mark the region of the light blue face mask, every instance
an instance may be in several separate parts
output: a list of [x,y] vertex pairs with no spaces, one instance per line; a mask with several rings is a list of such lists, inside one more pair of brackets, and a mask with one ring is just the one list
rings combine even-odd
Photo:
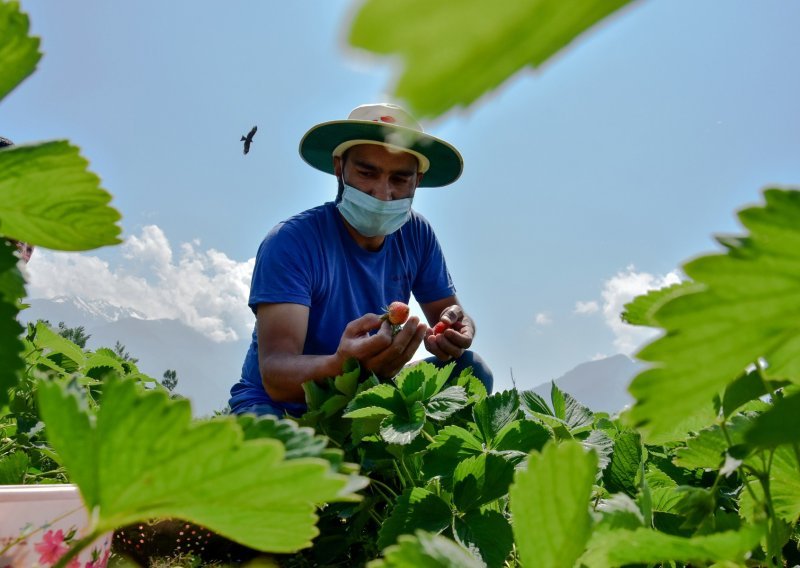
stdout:
[[410,219],[410,212],[413,199],[409,198],[387,201],[380,200],[344,183],[344,187],[341,200],[336,206],[348,223],[362,235],[366,237],[382,236],[391,234],[401,228]]

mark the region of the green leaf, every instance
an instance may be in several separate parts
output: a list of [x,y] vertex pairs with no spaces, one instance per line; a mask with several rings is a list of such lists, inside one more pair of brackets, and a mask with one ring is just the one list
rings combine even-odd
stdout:
[[364,418],[373,418],[394,415],[393,411],[385,408],[374,406],[369,406],[360,408],[350,411],[343,415],[343,418],[355,419]]
[[9,390],[17,385],[19,378],[19,373],[24,367],[24,361],[21,355],[24,346],[20,336],[24,330],[17,320],[18,310],[17,304],[24,294],[24,290],[19,283],[21,276],[17,267],[17,258],[13,252],[14,248],[0,239],[0,295],[0,362],[0,408],[9,401]]
[[102,354],[95,353],[90,355],[85,360],[83,367],[83,372],[87,374],[92,370],[98,368],[108,368],[122,375],[126,375],[125,370],[122,365],[116,357],[112,357]]
[[517,419],[519,412],[519,398],[516,390],[499,392],[476,403],[473,408],[473,417],[478,430],[486,443],[490,443],[505,426]]
[[479,454],[465,459],[457,464],[453,476],[453,503],[462,513],[481,506],[505,495],[513,479],[514,471],[514,464],[495,454]]
[[18,258],[15,253],[16,247],[4,239],[0,239],[0,299],[16,305],[26,294],[25,289],[25,280],[18,267]]
[[610,492],[622,492],[633,497],[637,491],[636,479],[642,462],[642,452],[641,439],[638,433],[630,431],[623,431],[614,440],[614,447],[609,467],[604,470],[603,477],[605,485]]
[[800,519],[800,474],[800,465],[798,461],[797,446],[781,446],[774,451],[770,472],[770,489],[772,500],[776,515],[788,522],[794,524]]
[[405,65],[394,89],[394,96],[409,102],[413,110],[422,117],[439,115],[454,107],[469,105],[487,92],[495,88],[515,73],[529,66],[537,68],[602,19],[627,4],[630,0],[586,0],[573,5],[554,0],[536,0],[524,2],[501,2],[488,5],[482,0],[467,0],[460,2],[456,11],[449,3],[428,2],[424,0],[372,0],[364,4],[354,19],[349,38],[351,45],[380,54],[399,56]]
[[564,411],[564,415],[563,419],[567,425],[571,433],[574,435],[579,432],[591,428],[594,419],[594,415],[587,407],[583,405],[568,393],[564,392],[562,396],[565,404]]
[[744,373],[726,388],[723,396],[722,407],[725,419],[729,417],[739,408],[748,402],[755,400],[768,393],[764,380],[759,370],[752,370],[754,371]]
[[291,552],[309,545],[316,534],[315,504],[340,499],[347,485],[347,477],[331,473],[328,461],[308,457],[285,462],[283,445],[277,440],[262,439],[246,440],[234,417],[224,417],[198,422],[192,420],[188,400],[170,400],[164,391],[139,392],[131,380],[110,379],[106,384],[96,420],[78,409],[78,401],[57,382],[44,382],[39,385],[39,402],[51,444],[61,457],[73,481],[77,483],[87,507],[94,512],[94,529],[102,533],[124,525],[153,518],[168,517],[192,521],[245,545],[264,551]]
[[551,400],[553,407],[553,415],[560,420],[564,421],[566,417],[566,402],[564,392],[556,385],[554,381],[551,381]]
[[765,534],[764,527],[758,525],[744,528],[739,531],[730,531],[688,538],[674,536],[648,529],[622,530],[595,533],[589,544],[587,552],[579,560],[589,568],[601,568],[634,564],[660,563],[674,561],[702,564],[709,562],[729,561],[743,563]]
[[587,453],[579,443],[570,441],[559,444],[549,443],[540,454],[532,453],[529,458],[527,470],[518,471],[509,492],[513,530],[520,560],[523,565],[545,568],[556,567],[572,567],[583,551],[591,531],[591,520],[589,512],[589,501],[597,467],[597,457],[592,453]]
[[699,287],[696,283],[686,281],[655,290],[651,290],[645,294],[638,296],[632,301],[625,305],[621,317],[622,320],[632,325],[655,327],[659,327],[659,324],[654,315],[662,305],[672,299],[684,294],[698,291]]
[[541,414],[553,416],[553,413],[544,399],[537,393],[531,390],[520,392],[520,397],[521,403],[524,409],[533,414]]
[[419,529],[431,532],[440,532],[450,525],[452,514],[449,505],[434,494],[424,489],[415,487],[405,491],[397,500],[390,515],[381,526],[378,536],[378,548],[384,548],[394,543],[400,534],[409,534]]
[[600,516],[600,518],[594,527],[594,531],[605,531],[623,529],[633,530],[644,526],[644,518],[635,501],[626,494],[616,493],[598,503],[596,509]]
[[678,466],[689,469],[719,470],[725,460],[725,455],[731,444],[736,445],[744,442],[744,432],[753,425],[753,421],[750,417],[743,415],[735,415],[726,426],[727,432],[731,439],[730,445],[724,433],[719,425],[712,426],[701,431],[696,435],[688,439],[685,447],[676,449],[674,462]]
[[508,424],[499,431],[491,444],[491,448],[498,451],[503,451],[512,450],[527,453],[533,450],[541,450],[545,444],[551,437],[550,431],[542,425],[531,420],[517,420]]
[[614,441],[604,430],[592,430],[585,439],[580,440],[582,446],[588,451],[594,451],[598,457],[598,481],[602,476],[603,470],[605,470],[610,463],[614,448]]
[[451,425],[441,429],[429,446],[428,451],[423,458],[423,471],[427,479],[437,476],[451,476],[454,470],[454,465],[469,457],[483,453],[484,448],[481,442],[467,430],[458,426]]
[[384,408],[394,413],[404,413],[406,406],[398,390],[392,385],[383,383],[368,389],[358,394],[350,401],[346,407],[344,417],[348,419],[350,412],[369,407],[377,407]]
[[39,38],[28,35],[29,29],[29,21],[28,16],[20,11],[18,2],[1,2],[0,7],[0,52],[0,100],[2,99],[35,70],[37,64],[42,55],[39,51]]
[[358,361],[353,358],[349,358],[344,365],[342,374],[334,378],[334,384],[337,390],[346,396],[348,400],[355,396],[358,385],[358,381],[360,377],[360,367]]
[[284,459],[295,459],[303,457],[320,457],[327,446],[328,441],[326,437],[316,435],[314,429],[299,426],[291,420],[279,419],[273,416],[257,416],[252,414],[236,415],[237,422],[242,429],[245,440],[264,438],[273,438],[281,441],[286,451]]
[[489,510],[474,510],[467,513],[462,517],[455,517],[453,525],[453,532],[457,542],[463,546],[473,555],[483,560],[489,568],[502,567],[511,551],[513,546],[513,535],[511,527],[507,519],[500,512]]
[[7,485],[23,484],[26,473],[30,463],[29,455],[23,451],[17,451],[0,457],[0,485]]
[[32,145],[22,145],[4,149],[0,154],[0,233],[11,238],[47,248],[71,251],[87,250],[120,243],[119,213],[107,204],[112,200],[110,194],[99,187],[100,179],[88,170],[88,162],[79,155],[79,149],[65,141],[55,141]]
[[381,422],[380,432],[381,436],[387,443],[391,444],[406,445],[412,442],[420,433],[425,423],[425,409],[423,405],[420,401],[415,401],[406,412],[400,413],[388,416]]
[[34,342],[37,347],[44,349],[44,355],[60,354],[66,357],[75,364],[77,368],[85,368],[87,363],[85,354],[83,350],[71,341],[63,337],[55,332],[42,322],[36,324],[36,332]]
[[748,443],[761,447],[773,447],[783,444],[800,444],[800,391],[785,398],[778,398],[772,407],[757,418],[745,437]]
[[751,232],[744,238],[724,240],[727,253],[703,256],[683,266],[686,274],[699,285],[698,291],[681,295],[663,304],[655,315],[667,333],[644,348],[637,356],[656,365],[636,376],[629,389],[637,400],[627,415],[632,424],[639,427],[649,444],[679,439],[689,430],[697,430],[714,422],[711,401],[741,375],[748,366],[762,358],[767,362],[765,376],[800,383],[800,333],[796,324],[800,309],[800,289],[797,285],[797,275],[800,270],[800,191],[768,189],[764,192],[765,205],[746,209],[739,213],[740,222]]
[[427,416],[434,420],[444,420],[463,407],[467,404],[467,395],[464,389],[458,386],[452,386],[431,397],[424,405],[426,409]]
[[416,401],[422,399],[422,392],[421,388],[426,379],[425,373],[420,369],[412,366],[408,371],[400,374],[396,378],[396,382],[398,389],[406,401]]
[[417,531],[414,536],[408,535],[399,536],[398,543],[384,550],[384,558],[373,561],[368,564],[368,568],[483,568],[484,564],[472,556],[462,547],[451,540],[436,534],[430,534],[423,531]]

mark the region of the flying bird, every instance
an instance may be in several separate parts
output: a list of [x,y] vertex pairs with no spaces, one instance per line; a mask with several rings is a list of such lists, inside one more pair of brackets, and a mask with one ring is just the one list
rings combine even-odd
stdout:
[[241,141],[244,141],[244,153],[245,155],[249,152],[250,146],[253,140],[253,138],[257,130],[257,126],[253,126],[253,127],[246,136],[241,136]]

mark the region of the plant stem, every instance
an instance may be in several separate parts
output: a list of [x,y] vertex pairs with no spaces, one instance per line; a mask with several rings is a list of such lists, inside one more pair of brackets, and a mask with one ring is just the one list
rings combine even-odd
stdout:
[[[392,498],[395,499],[398,497],[397,493],[390,487],[386,484],[376,479],[370,478],[370,483],[378,488],[379,487],[387,491],[391,494]],[[383,495],[385,499],[387,496]],[[384,493],[381,491],[382,494]]]
[[65,568],[69,562],[79,554],[84,549],[102,534],[95,530],[73,544],[70,548],[53,566],[53,568]]

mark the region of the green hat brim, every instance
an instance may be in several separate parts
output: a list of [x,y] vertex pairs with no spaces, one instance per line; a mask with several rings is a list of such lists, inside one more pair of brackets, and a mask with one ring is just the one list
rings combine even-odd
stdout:
[[343,143],[355,140],[363,140],[406,149],[421,154],[427,158],[430,165],[420,184],[421,187],[439,187],[447,185],[457,180],[463,171],[463,160],[459,152],[447,142],[419,131],[400,126],[371,121],[342,120],[322,123],[310,129],[301,140],[299,149],[302,158],[311,166],[326,173],[334,174],[333,151]]

